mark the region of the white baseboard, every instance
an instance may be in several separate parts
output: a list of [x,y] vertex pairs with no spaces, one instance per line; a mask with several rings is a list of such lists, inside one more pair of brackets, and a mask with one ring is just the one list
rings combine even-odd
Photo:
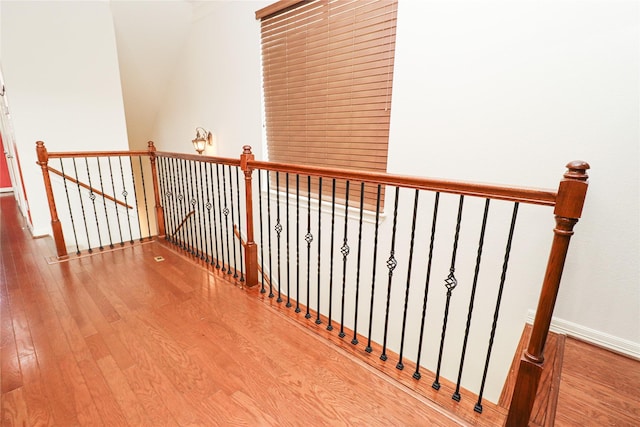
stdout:
[[35,228],[29,227],[31,233],[33,238],[38,238],[42,237],[49,236],[51,232],[50,228],[46,227],[39,228]]
[[[640,344],[629,340],[624,339],[605,333],[562,319],[556,317],[552,317],[550,329],[552,332],[564,334],[625,355],[640,361]],[[535,310],[529,310],[527,318],[527,323],[532,324],[535,316]]]

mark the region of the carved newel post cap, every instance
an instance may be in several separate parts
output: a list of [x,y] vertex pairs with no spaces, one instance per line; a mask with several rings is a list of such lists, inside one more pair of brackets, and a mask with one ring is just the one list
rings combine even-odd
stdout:
[[565,178],[570,179],[575,179],[585,181],[589,178],[586,171],[590,169],[590,165],[587,162],[579,160],[569,162],[566,166],[568,170],[564,175]]
[[148,150],[151,151],[156,151],[156,149],[153,141],[148,141]]
[[247,145],[243,146],[243,154],[251,154],[251,147],[250,145]]

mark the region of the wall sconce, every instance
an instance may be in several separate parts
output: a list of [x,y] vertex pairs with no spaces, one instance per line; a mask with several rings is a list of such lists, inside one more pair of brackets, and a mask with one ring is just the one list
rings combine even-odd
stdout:
[[211,146],[213,143],[213,136],[211,132],[206,130],[201,127],[196,127],[196,137],[192,141],[195,150],[201,155],[204,151],[207,145]]

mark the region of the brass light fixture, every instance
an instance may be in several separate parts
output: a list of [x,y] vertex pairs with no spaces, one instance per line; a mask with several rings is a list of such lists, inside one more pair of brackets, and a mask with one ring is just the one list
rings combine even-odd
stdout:
[[213,143],[213,136],[211,132],[206,130],[201,127],[196,127],[196,137],[192,141],[195,150],[201,155],[204,151],[207,145],[211,146]]

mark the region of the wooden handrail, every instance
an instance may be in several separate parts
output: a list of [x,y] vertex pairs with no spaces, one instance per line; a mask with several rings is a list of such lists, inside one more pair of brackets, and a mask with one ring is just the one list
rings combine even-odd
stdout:
[[141,151],[89,151],[67,152],[49,152],[48,155],[49,158],[69,158],[92,157],[113,157],[144,156],[149,155],[149,151]]
[[50,166],[47,166],[47,169],[51,172],[68,180],[86,189],[115,203],[129,209],[133,209],[133,207],[123,202],[88,185],[70,176],[65,174],[58,170]]
[[212,163],[225,165],[236,166],[240,166],[242,160],[238,159],[203,155],[166,152],[160,151],[156,151],[155,154],[158,157],[163,157],[197,161],[208,163]]
[[183,226],[189,218],[195,214],[195,210],[192,210],[187,214],[178,226],[173,232],[171,235],[173,238],[177,233]]
[[360,181],[377,184],[398,186],[422,190],[436,191],[454,194],[483,197],[516,202],[549,206],[555,206],[557,194],[554,190],[477,183],[430,178],[423,178],[376,172],[359,171],[322,167],[307,166],[251,160],[247,162],[247,167],[254,169],[264,169],[272,171],[286,172],[296,174]]

